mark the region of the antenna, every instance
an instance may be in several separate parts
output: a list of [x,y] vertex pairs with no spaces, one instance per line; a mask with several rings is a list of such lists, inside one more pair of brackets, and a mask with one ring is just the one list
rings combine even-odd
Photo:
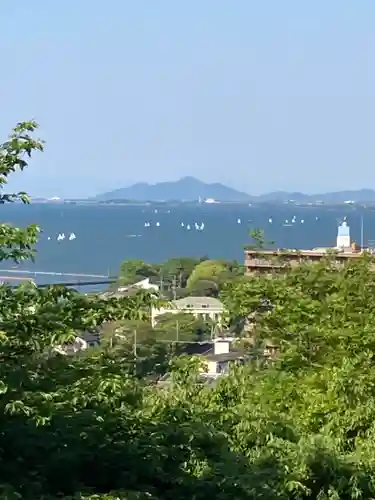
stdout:
[[363,214],[361,214],[361,250],[363,250],[364,246],[364,225]]

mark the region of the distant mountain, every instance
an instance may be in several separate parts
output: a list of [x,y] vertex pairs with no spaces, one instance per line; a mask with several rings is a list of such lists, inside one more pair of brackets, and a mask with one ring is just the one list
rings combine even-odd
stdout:
[[219,183],[208,184],[200,181],[192,177],[186,177],[174,182],[165,182],[153,184],[143,183],[138,183],[128,187],[101,194],[96,197],[98,201],[121,200],[148,201],[167,201],[171,200],[192,201],[202,199],[212,198],[219,201],[230,201],[243,202],[250,201],[251,197],[247,194],[236,190]]
[[154,184],[142,183],[138,183],[131,186],[100,194],[95,197],[96,201],[124,200],[141,201],[194,201],[201,198],[202,200],[212,198],[218,201],[247,202],[276,202],[293,201],[299,203],[311,203],[320,201],[326,203],[344,203],[345,201],[364,202],[375,202],[375,191],[370,189],[353,190],[323,193],[310,195],[299,192],[276,191],[256,196],[252,196],[219,183],[205,183],[192,177],[185,177],[181,179],[173,182],[163,182]]
[[298,203],[308,203],[319,202],[335,204],[336,203],[343,203],[347,201],[362,202],[375,202],[375,191],[370,189],[363,189],[359,190],[353,190],[322,193],[314,194],[310,195],[299,192],[285,192],[283,191],[267,193],[256,197],[252,197],[252,199],[261,202],[288,201],[294,201]]

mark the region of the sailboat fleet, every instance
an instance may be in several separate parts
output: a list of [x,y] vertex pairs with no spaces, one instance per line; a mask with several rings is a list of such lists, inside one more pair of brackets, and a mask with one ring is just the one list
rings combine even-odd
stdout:
[[[205,222],[198,222],[188,223],[184,221],[180,221],[180,227],[187,231],[191,231],[193,228],[196,231],[203,231],[205,228]],[[285,227],[291,227],[296,225],[305,223],[304,219],[297,220],[297,216],[293,215],[291,219],[285,219],[283,222],[282,220],[278,223]],[[146,228],[155,227],[159,228],[163,225],[158,221],[144,221],[144,227]],[[239,225],[243,225],[248,226],[250,222],[252,225],[253,221],[251,220],[244,220],[238,217],[235,221]],[[273,216],[268,217],[268,224],[277,224]],[[157,214],[159,213],[158,209],[154,209],[152,214]],[[314,220],[319,221],[319,217],[317,215]],[[201,198],[198,199],[200,205],[202,202]],[[168,213],[172,212],[169,209],[167,212]],[[251,206],[251,204],[248,205]]]
[[[192,224],[187,223],[183,222],[180,222],[180,227],[185,229],[185,230],[189,231],[194,228],[197,231],[203,231],[205,227],[205,223],[203,222],[198,223],[197,221]],[[283,227],[291,227],[297,223],[304,224],[305,220],[303,219],[297,220],[297,217],[294,215],[291,220],[287,219],[282,222]],[[143,223],[145,228],[149,228],[153,225],[160,228],[161,224],[159,221],[151,223],[147,221]],[[268,224],[274,224],[274,219],[272,216],[268,218]],[[244,222],[240,218],[236,218],[236,224],[240,225]],[[319,217],[315,217],[315,221],[319,221]],[[248,222],[253,222],[249,220]]]
[[[188,231],[195,229],[195,231],[204,231],[205,227],[205,222],[195,222],[191,224],[187,224],[186,222],[180,222],[180,227]],[[78,237],[72,231],[68,236],[63,233],[58,233],[56,240],[60,242],[65,240],[72,241]],[[291,220],[285,219],[282,225],[285,227],[291,227],[297,223],[304,224],[306,220],[301,219],[297,222],[297,217],[294,215]],[[151,227],[152,225],[156,227],[161,227],[161,223],[158,221],[152,223],[148,221],[144,222],[144,227],[147,228]],[[273,217],[268,217],[268,224],[273,224],[274,222]],[[240,226],[243,222],[239,217],[235,222]],[[53,239],[51,236],[47,236],[49,241]],[[319,221],[319,217],[315,217],[315,221]],[[156,209],[153,213],[158,213]],[[253,222],[249,220],[248,222]]]
[[[187,231],[191,231],[193,229],[196,231],[204,231],[205,227],[205,222],[195,222],[191,224],[182,221],[180,223],[180,227]],[[68,237],[64,232],[57,234],[56,240],[59,242],[66,240],[71,242],[77,238],[74,232],[71,232]],[[291,220],[287,219],[284,220],[281,225],[285,227],[291,227],[297,223],[304,224],[306,220],[301,219],[297,222],[297,217],[294,215]],[[152,225],[158,228],[161,227],[161,223],[158,221],[154,222],[144,221],[144,227],[149,229]],[[237,218],[235,222],[239,225],[243,224],[243,220],[241,218]],[[274,224],[274,219],[272,216],[268,218],[268,224]],[[319,221],[319,217],[317,215],[314,220]],[[53,239],[53,237],[47,236],[49,241]],[[155,209],[154,212],[156,214],[159,212]],[[249,223],[253,222],[250,219],[248,222]]]
[[[62,241],[66,239],[65,233],[59,233],[57,237],[57,241]],[[67,239],[70,241],[71,241],[76,239],[76,236],[74,232],[72,232]],[[51,237],[47,238],[50,239],[50,238]]]
[[[204,222],[199,223],[195,222],[194,221],[194,226],[195,230],[199,231],[203,231],[205,226]],[[181,222],[180,225],[183,229],[184,228],[189,231],[191,228],[190,224],[186,224],[186,226],[184,222]],[[151,223],[148,221],[147,221],[144,223],[144,227],[149,228],[147,227],[151,227]],[[155,225],[156,227],[160,227],[160,222],[156,222]]]

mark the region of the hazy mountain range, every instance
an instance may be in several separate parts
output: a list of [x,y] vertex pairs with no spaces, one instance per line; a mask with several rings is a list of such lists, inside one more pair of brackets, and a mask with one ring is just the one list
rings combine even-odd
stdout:
[[315,194],[310,195],[298,192],[293,192],[277,191],[255,196],[234,189],[219,183],[204,183],[192,177],[185,177],[176,181],[156,183],[157,184],[138,183],[131,186],[117,189],[112,191],[97,195],[94,200],[100,201],[121,200],[146,201],[170,201],[174,200],[185,201],[194,201],[200,198],[203,200],[210,198],[220,201],[245,202],[281,202],[291,200],[300,203],[309,203],[319,201],[327,203],[342,203],[346,201],[365,202],[375,202],[375,191],[370,189],[332,192]]

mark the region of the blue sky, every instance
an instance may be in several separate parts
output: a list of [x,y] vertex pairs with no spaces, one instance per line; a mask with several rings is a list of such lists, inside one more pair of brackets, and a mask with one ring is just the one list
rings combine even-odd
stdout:
[[34,160],[29,170],[12,181],[10,187],[43,196],[88,196],[141,181],[156,182],[192,175],[206,181],[219,181],[253,194],[279,189],[312,192],[365,187],[374,188],[375,137],[375,0],[256,0],[126,0],[8,1],[1,7],[1,108],[0,133],[4,140],[13,123],[34,117],[40,124],[40,134],[47,142],[45,153]]

